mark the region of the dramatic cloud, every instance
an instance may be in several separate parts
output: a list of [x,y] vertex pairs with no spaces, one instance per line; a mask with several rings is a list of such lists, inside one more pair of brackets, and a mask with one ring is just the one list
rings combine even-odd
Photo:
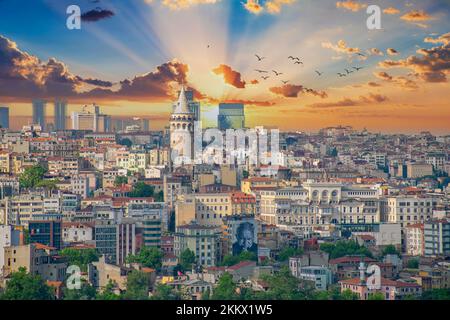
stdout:
[[406,68],[412,70],[414,75],[426,82],[447,82],[447,76],[450,72],[450,45],[448,42],[448,33],[436,39],[425,38],[425,42],[443,43],[443,45],[429,49],[420,49],[416,52],[421,56],[410,56],[406,59],[397,61],[391,60],[386,60],[379,63],[379,66],[386,69],[393,68]]
[[356,48],[348,47],[345,41],[343,40],[339,40],[337,44],[335,45],[330,42],[324,42],[321,44],[323,48],[331,49],[332,50],[338,53],[351,54],[361,53],[359,48]]
[[384,54],[380,49],[376,48],[372,48],[368,50],[368,53],[372,55],[383,56]]
[[327,98],[327,94],[325,92],[321,91],[317,91],[313,89],[307,88],[301,85],[294,85],[289,84],[279,87],[273,87],[269,88],[270,92],[287,98],[294,98],[298,97],[300,93],[305,93],[309,94],[323,98]]
[[389,7],[385,9],[384,8],[383,13],[391,15],[399,14],[400,12],[401,11],[396,8],[392,7]]
[[325,103],[316,103],[307,106],[311,108],[322,109],[334,108],[347,107],[353,107],[373,104],[378,103],[382,103],[389,100],[388,97],[382,95],[370,93],[368,96],[360,96],[359,99],[344,98],[344,99],[335,102]]
[[278,14],[281,12],[282,8],[284,5],[288,5],[293,3],[297,0],[268,0],[264,2],[264,5],[259,2],[261,1],[257,0],[246,0],[243,4],[245,9],[251,13],[255,14],[259,14],[265,11],[266,11],[271,14]]
[[[14,42],[0,35],[0,97],[14,99],[18,101],[25,101],[36,98],[52,99],[62,97],[74,100],[91,99],[109,100],[108,99],[140,100],[167,101],[174,97],[173,87],[181,83],[187,83],[188,65],[182,63],[175,60],[162,64],[153,71],[136,77],[132,79],[126,79],[120,82],[118,90],[112,91],[113,83],[108,81],[83,77],[71,73],[65,64],[53,58],[44,63],[36,57],[20,50]],[[82,87],[86,84],[96,86],[93,90],[81,92]],[[194,89],[195,97],[202,100],[207,96]]]
[[[195,5],[204,4],[214,4],[220,1],[221,0],[160,0],[161,4],[170,8],[170,9],[175,10],[185,9]],[[156,0],[144,0],[145,3],[150,4],[157,2]]]
[[390,56],[395,56],[399,54],[400,53],[396,50],[392,48],[388,48],[387,50],[387,54]]
[[107,81],[96,79],[89,78],[85,79],[81,78],[82,77],[77,76],[77,79],[81,82],[92,85],[102,87],[106,87],[108,88],[113,86],[113,83],[109,81]]
[[366,5],[368,4],[364,4],[357,1],[351,0],[347,0],[345,1],[340,1],[336,2],[336,7],[356,12],[368,6]]
[[427,21],[432,19],[432,16],[422,10],[413,10],[407,13],[402,16],[401,17],[402,20],[410,22],[420,22]]
[[429,43],[438,44],[442,44],[446,46],[448,46],[450,43],[450,33],[445,33],[447,34],[442,35],[437,38],[434,38],[428,37],[424,39],[424,42]]
[[254,14],[260,14],[262,11],[263,13],[264,8],[263,6],[259,4],[259,0],[247,0],[244,4],[245,9]]
[[[153,71],[136,77],[131,80],[130,79],[126,79],[120,82],[120,88],[116,91],[100,89],[96,89],[80,95],[84,97],[103,98],[107,99],[112,98],[128,100],[134,100],[151,99],[157,101],[165,101],[174,98],[173,90],[173,86],[183,83],[187,83],[187,74],[189,70],[189,66],[176,60],[172,60],[159,66]],[[194,90],[195,97],[205,97],[199,92]]]
[[422,22],[425,22],[434,19],[431,15],[422,10],[413,10],[409,12],[399,18],[410,23],[412,23],[422,28],[427,28],[428,26]]
[[72,95],[81,84],[80,78],[70,73],[65,65],[53,58],[49,59],[47,62],[43,62],[36,57],[20,50],[14,42],[0,35],[0,96],[7,97],[21,97],[25,96],[39,98],[50,95],[56,97]]
[[222,64],[216,68],[212,70],[216,75],[222,75],[224,79],[225,83],[229,84],[237,88],[243,89],[246,85],[246,82],[241,79],[241,74],[238,72],[234,70],[229,66]]
[[395,77],[385,72],[378,72],[373,74],[379,79],[397,85],[397,86],[405,89],[412,90],[418,89],[418,86],[416,82],[406,77],[402,76]]
[[97,8],[98,9],[91,10],[86,12],[81,15],[81,20],[87,22],[94,22],[112,17],[113,15],[114,17],[114,12],[105,9]]

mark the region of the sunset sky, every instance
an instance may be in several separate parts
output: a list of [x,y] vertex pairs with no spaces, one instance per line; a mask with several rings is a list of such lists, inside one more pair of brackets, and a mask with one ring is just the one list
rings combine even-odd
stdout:
[[[69,111],[79,110],[83,104],[98,103],[104,112],[116,116],[140,116],[150,118],[152,129],[160,129],[167,124],[172,102],[181,82],[195,90],[197,98],[202,101],[204,119],[208,125],[214,124],[218,103],[228,101],[246,103],[247,126],[263,125],[288,130],[315,131],[322,127],[336,125],[351,125],[359,129],[366,127],[371,131],[396,132],[416,132],[428,130],[438,134],[450,134],[450,0],[342,0],[77,0],[0,0],[0,105],[8,105],[16,126],[23,125],[31,114],[31,99],[36,98],[48,99],[63,98],[69,100]],[[66,8],[72,4],[79,5],[83,14],[81,30],[69,30],[66,26]],[[372,4],[380,5],[382,11],[382,30],[368,30],[366,7]],[[297,62],[288,56],[298,57],[303,64]],[[48,115],[52,116],[52,107],[49,102]],[[255,54],[265,58],[259,62]],[[272,70],[283,74],[277,76]]]

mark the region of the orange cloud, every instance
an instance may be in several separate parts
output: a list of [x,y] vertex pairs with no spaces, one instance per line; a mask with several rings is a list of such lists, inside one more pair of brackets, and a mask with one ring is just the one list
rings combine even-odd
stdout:
[[269,91],[277,95],[279,95],[288,98],[294,98],[298,97],[300,93],[305,93],[320,97],[323,99],[328,97],[327,93],[322,91],[317,91],[313,89],[307,88],[301,85],[296,85],[288,84],[280,87],[273,87],[269,88]]
[[234,70],[229,66],[224,64],[221,64],[216,68],[212,70],[216,75],[222,75],[224,79],[225,83],[229,84],[237,88],[241,89],[245,88],[246,84],[246,82],[241,79],[241,74],[238,72]]
[[324,42],[321,44],[323,48],[331,49],[332,50],[338,53],[351,54],[361,53],[359,48],[356,48],[348,47],[345,41],[343,40],[339,40],[336,45],[335,45],[330,42]]
[[385,9],[384,8],[383,13],[391,15],[399,14],[400,12],[401,11],[394,7],[389,7]]
[[269,0],[265,1],[264,5],[261,4],[259,0],[247,0],[244,4],[245,9],[250,12],[254,14],[259,14],[265,11],[266,11],[271,14],[278,14],[281,12],[282,8],[284,5],[288,5],[293,3],[297,1],[295,0]]
[[244,4],[245,9],[254,14],[260,14],[264,9],[262,5],[260,5],[258,0],[247,0]]
[[368,6],[366,5],[368,4],[364,4],[357,1],[352,0],[349,0],[345,1],[340,1],[336,2],[336,6],[337,8],[341,8],[355,12],[356,12]]
[[372,48],[367,51],[372,55],[374,55],[383,56],[384,54],[380,49],[376,48]]
[[396,77],[392,76],[385,72],[376,72],[378,73],[374,73],[374,74],[378,79],[395,84],[399,87],[411,90],[414,90],[418,88],[418,86],[416,82],[412,80],[402,76]]
[[437,37],[439,38],[434,38],[428,37],[424,39],[424,42],[429,43],[438,44],[442,44],[446,45],[446,46],[450,44],[450,32]]
[[367,96],[360,96],[359,99],[344,98],[344,99],[338,101],[327,103],[316,103],[307,106],[311,108],[322,109],[334,108],[347,107],[352,107],[366,105],[376,103],[382,103],[389,100],[388,97],[378,94],[371,93]]
[[387,54],[391,56],[395,56],[399,54],[400,53],[396,50],[392,48],[388,48],[387,50]]
[[434,18],[423,10],[413,10],[409,12],[399,18],[410,23],[412,23],[422,28],[426,28],[429,26],[423,23],[423,22],[431,20],[435,19]]
[[[450,58],[450,44],[447,42],[448,38],[448,33],[432,41],[443,43],[443,45],[429,49],[420,49],[416,52],[421,56],[410,56],[406,59],[397,61],[391,60],[386,60],[379,63],[379,66],[386,69],[393,68],[404,68],[411,69],[415,76],[426,82],[447,82],[447,76],[450,72],[450,66],[449,62]],[[425,41],[430,41],[430,38],[426,38]]]
[[272,14],[276,14],[280,13],[283,5],[286,5],[294,3],[297,0],[270,0],[272,1],[267,1],[265,4],[267,11]]
[[401,17],[402,20],[410,22],[418,22],[427,21],[432,19],[432,16],[431,16],[424,11],[422,10],[413,10],[407,13],[402,16]]
[[259,81],[255,79],[253,80],[251,80],[250,83],[254,85],[259,84]]

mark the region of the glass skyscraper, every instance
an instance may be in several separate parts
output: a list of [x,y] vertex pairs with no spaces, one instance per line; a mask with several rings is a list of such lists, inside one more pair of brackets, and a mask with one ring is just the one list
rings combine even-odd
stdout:
[[235,129],[240,129],[245,128],[245,122],[244,105],[236,103],[221,103],[219,105],[218,126],[220,130]]
[[7,107],[0,107],[0,127],[8,129],[9,127],[9,108]]
[[54,103],[54,119],[55,129],[58,130],[65,130],[66,128],[66,120],[67,102],[62,100],[56,100]]
[[42,100],[33,100],[32,106],[33,108],[33,124],[41,126],[42,130],[45,130],[46,119],[46,101]]

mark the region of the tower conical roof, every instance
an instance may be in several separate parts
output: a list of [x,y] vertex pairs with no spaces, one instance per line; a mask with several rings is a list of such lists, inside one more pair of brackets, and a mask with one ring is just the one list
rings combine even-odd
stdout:
[[179,98],[175,109],[174,114],[182,114],[191,113],[190,108],[189,110],[188,100],[187,100],[184,86],[182,86],[180,92]]

